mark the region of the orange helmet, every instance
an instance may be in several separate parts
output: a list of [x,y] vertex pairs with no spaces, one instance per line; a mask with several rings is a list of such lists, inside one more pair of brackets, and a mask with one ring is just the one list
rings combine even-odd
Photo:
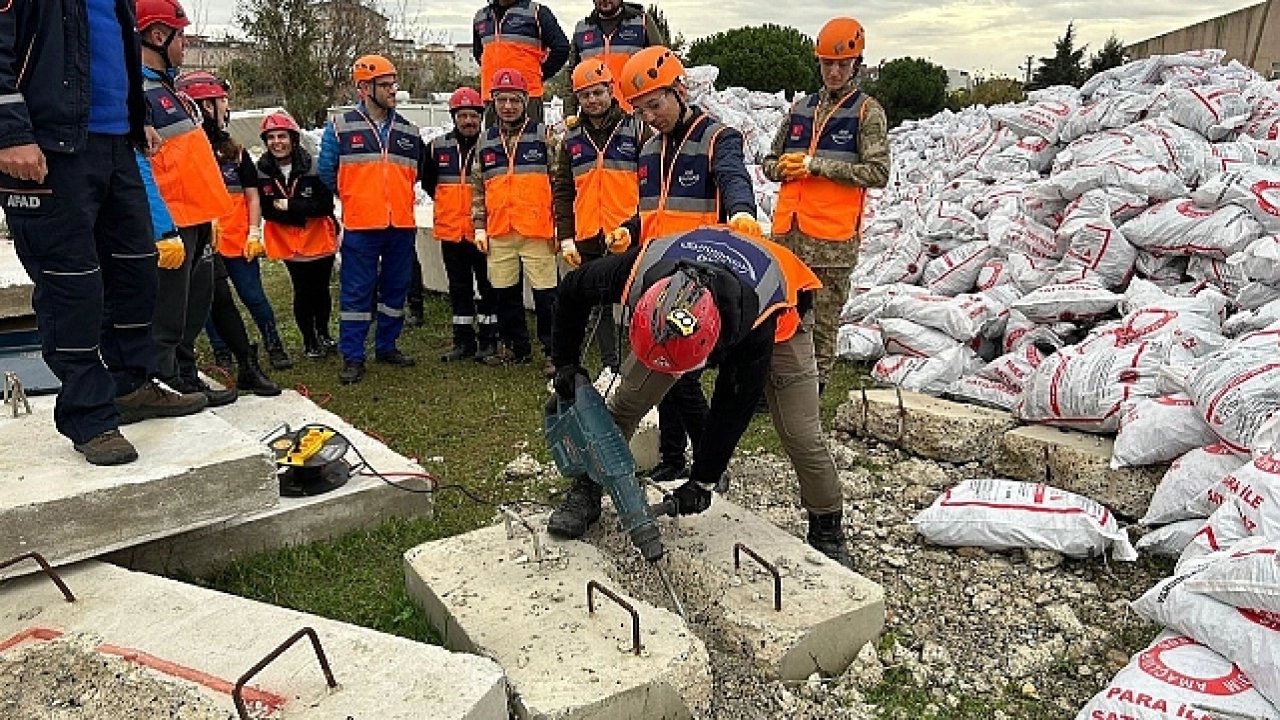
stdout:
[[572,75],[572,91],[577,92],[593,85],[604,83],[611,84],[614,80],[611,70],[603,61],[597,58],[581,61],[574,69]]
[[296,142],[301,133],[301,129],[294,119],[287,113],[282,111],[278,111],[272,113],[264,118],[260,127],[260,136],[265,142],[267,133],[276,130],[282,130],[290,132],[294,137],[294,141]]
[[838,17],[827,22],[818,34],[815,50],[816,57],[829,60],[854,59],[862,56],[865,48],[865,38],[863,26],[856,20],[848,17]]
[[528,94],[529,88],[527,81],[519,70],[509,68],[502,68],[495,73],[490,84],[490,96],[503,91],[513,91]]
[[721,327],[721,318],[712,293],[697,272],[683,267],[673,275],[660,279],[644,292],[633,311],[629,335],[633,353],[650,370],[669,374],[688,372],[704,365],[717,343]]
[[395,66],[383,56],[370,54],[359,57],[354,64],[352,72],[353,81],[356,83],[372,81],[373,79],[381,76],[398,74]]
[[633,102],[635,98],[655,90],[672,87],[684,80],[685,69],[682,63],[668,47],[655,45],[644,48],[630,56],[622,70],[621,86],[624,98],[627,102]]
[[190,21],[178,0],[136,0],[136,27],[138,31],[142,31],[154,24],[159,23],[176,30],[184,28],[190,25]]

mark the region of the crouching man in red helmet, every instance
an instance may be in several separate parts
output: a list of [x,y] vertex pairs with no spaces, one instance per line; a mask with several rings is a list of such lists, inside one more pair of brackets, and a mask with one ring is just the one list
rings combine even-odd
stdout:
[[[749,422],[762,391],[768,399],[773,423],[800,481],[801,503],[809,513],[808,544],[842,565],[850,566],[842,525],[842,490],[820,424],[817,368],[811,329],[812,293],[822,286],[815,274],[790,251],[770,241],[753,239],[717,225],[660,237],[620,255],[606,257],[567,274],[561,283],[553,339],[556,392],[572,398],[576,375],[586,373],[580,366],[582,342],[592,306],[621,300],[631,313],[630,335],[631,353],[623,363],[620,384],[607,406],[625,437],[631,438],[641,418],[658,402],[682,374],[704,367],[719,367],[704,434],[695,448],[690,478],[674,492],[679,514],[699,514],[710,507],[713,492]],[[548,533],[561,538],[580,538],[600,516],[601,488],[587,477],[576,478],[563,504],[550,516]]]

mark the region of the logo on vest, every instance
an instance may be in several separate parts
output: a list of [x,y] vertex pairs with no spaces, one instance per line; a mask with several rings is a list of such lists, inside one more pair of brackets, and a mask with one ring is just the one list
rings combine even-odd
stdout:
[[497,158],[496,152],[491,150],[483,153],[482,156],[482,162],[485,164],[490,165],[495,163]]
[[172,100],[167,95],[161,95],[158,99],[160,106],[168,113],[173,113],[176,111],[176,107]]
[[42,206],[43,200],[42,196],[30,194],[11,194],[6,198],[4,206],[8,209],[21,210],[39,210]]
[[618,32],[617,38],[620,40],[634,40],[638,39],[638,32],[632,28],[625,28]]
[[841,129],[832,134],[831,137],[832,142],[837,145],[845,145],[854,139],[853,133],[846,129]]
[[700,174],[690,170],[685,170],[677,179],[677,183],[682,187],[688,188],[696,185],[701,182],[702,178]]
[[801,138],[804,132],[804,125],[797,123],[791,126],[790,133],[790,139],[797,140]]
[[351,138],[351,148],[364,148],[364,138],[360,135],[353,135]]
[[637,175],[638,179],[642,182],[647,181],[648,177],[648,165],[642,165],[638,168]]
[[625,139],[618,142],[617,146],[617,151],[629,159],[632,159],[636,156],[637,150],[635,143],[629,139]]
[[314,190],[312,187],[305,187],[300,190],[299,195],[305,198],[310,198],[313,196]]
[[543,160],[543,155],[540,149],[532,148],[525,151],[522,155],[522,159],[529,162],[535,162]]
[[584,43],[593,43],[595,40],[595,33],[590,31],[583,33],[582,39]]
[[414,144],[412,138],[401,138],[397,140],[397,145],[403,150],[411,150]]
[[753,281],[758,280],[756,270],[749,260],[737,250],[726,244],[708,242],[697,240],[681,240],[678,245],[684,250],[693,254],[695,260],[699,262],[713,263],[722,265],[739,275],[745,276]]
[[582,143],[574,142],[569,144],[569,150],[572,158],[577,159],[581,157],[584,149]]
[[442,165],[449,163],[450,157],[447,152],[443,152],[438,155],[438,162]]

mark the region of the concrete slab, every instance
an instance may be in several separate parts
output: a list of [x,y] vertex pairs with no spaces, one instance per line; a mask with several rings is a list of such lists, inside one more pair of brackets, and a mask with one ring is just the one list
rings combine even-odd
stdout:
[[1056,487],[1087,496],[1107,506],[1116,514],[1131,519],[1140,518],[1146,511],[1151,497],[1165,470],[1165,466],[1150,466],[1116,469],[1109,468],[1113,444],[1113,438],[1046,426],[1027,426],[1005,433],[1000,439],[997,448],[991,459],[991,469],[998,474],[1025,481],[1046,482]]
[[14,247],[14,242],[6,236],[0,236],[0,319],[30,316],[34,314],[31,304],[34,286],[18,259]]
[[[531,563],[532,543],[524,529],[510,541],[501,525],[417,546],[404,554],[408,591],[423,608],[451,648],[492,657],[506,669],[513,692],[514,715],[525,720],[637,720],[703,717],[710,707],[711,685],[708,654],[702,642],[690,632],[677,615],[634,598],[609,578],[607,558],[593,546],[583,542],[556,543],[553,560]],[[594,579],[623,597],[639,612],[642,650],[638,656],[632,652],[631,622],[626,612],[607,597],[596,594],[596,613],[587,612],[586,586]],[[532,520],[539,529],[545,525],[544,517]]]
[[865,392],[851,391],[848,400],[838,407],[834,427],[849,433],[890,443],[923,457],[954,463],[985,461],[994,450],[1001,434],[1017,426],[1017,422],[1010,413],[941,399],[918,393],[901,391],[901,410],[895,389],[870,389]]
[[[433,510],[433,494],[402,491],[371,475],[356,475],[342,488],[320,496],[301,498],[281,498],[275,507],[226,519],[213,525],[116,552],[103,559],[127,567],[163,575],[181,571],[198,577],[239,557],[289,545],[303,544],[332,538],[356,529],[372,527],[391,517],[430,516]],[[236,403],[213,410],[216,415],[252,438],[260,438],[284,422],[295,428],[308,423],[324,423],[344,434],[379,473],[415,473],[424,470],[417,462],[404,457],[292,390],[287,390],[276,398],[242,396]],[[415,479],[391,477],[396,482],[410,488],[425,489],[425,482]],[[357,462],[354,452],[347,459]]]
[[0,558],[6,558],[32,551],[40,552],[53,564],[63,564],[216,523],[239,514],[265,510],[278,502],[278,485],[264,447],[208,411],[181,418],[153,420],[124,427],[122,431],[138,448],[140,460],[118,467],[93,467],[53,428],[53,397],[31,398],[33,415],[16,417],[0,414]]
[[[31,576],[4,585],[0,607],[0,652],[13,639],[84,633],[102,638],[97,650],[122,655],[173,680],[199,684],[230,713],[234,707],[228,691],[238,678],[303,626],[315,629],[339,687],[329,690],[310,644],[304,639],[266,667],[249,683],[254,698],[267,707],[278,706],[281,720],[419,720],[425,717],[442,720],[504,720],[508,717],[506,687],[501,669],[492,661],[342,623],[100,563],[87,562],[64,569],[61,575],[78,600],[67,604],[45,576]],[[10,688],[0,688],[2,697]]]

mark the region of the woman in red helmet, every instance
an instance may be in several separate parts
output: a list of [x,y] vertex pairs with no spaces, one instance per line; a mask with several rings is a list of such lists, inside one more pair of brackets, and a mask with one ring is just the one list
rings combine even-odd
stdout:
[[[555,389],[563,397],[572,399],[576,376],[581,374],[581,348],[591,308],[601,302],[622,301],[631,311],[631,353],[623,363],[621,381],[607,403],[614,420],[628,440],[645,414],[660,401],[682,375],[706,367],[719,367],[704,433],[695,446],[689,480],[673,492],[680,515],[705,512],[762,393],[767,397],[774,426],[799,479],[801,502],[809,516],[808,544],[837,562],[849,566],[842,525],[842,490],[820,424],[817,371],[811,327],[812,293],[822,286],[815,275],[790,250],[769,241],[734,232],[721,225],[694,229],[660,237],[620,255],[607,256],[570,273],[562,280],[554,330]],[[587,476],[576,478],[563,503],[549,518],[548,533],[563,538],[579,538],[600,516],[601,488]]]
[[319,361],[337,349],[330,332],[331,305],[330,284],[337,247],[333,193],[319,177],[311,155],[301,144],[299,125],[286,112],[276,112],[264,118],[261,127],[261,137],[268,151],[260,157],[257,165],[264,223],[264,242],[267,258],[282,260],[290,276],[294,293],[293,310],[304,344],[304,355]]

